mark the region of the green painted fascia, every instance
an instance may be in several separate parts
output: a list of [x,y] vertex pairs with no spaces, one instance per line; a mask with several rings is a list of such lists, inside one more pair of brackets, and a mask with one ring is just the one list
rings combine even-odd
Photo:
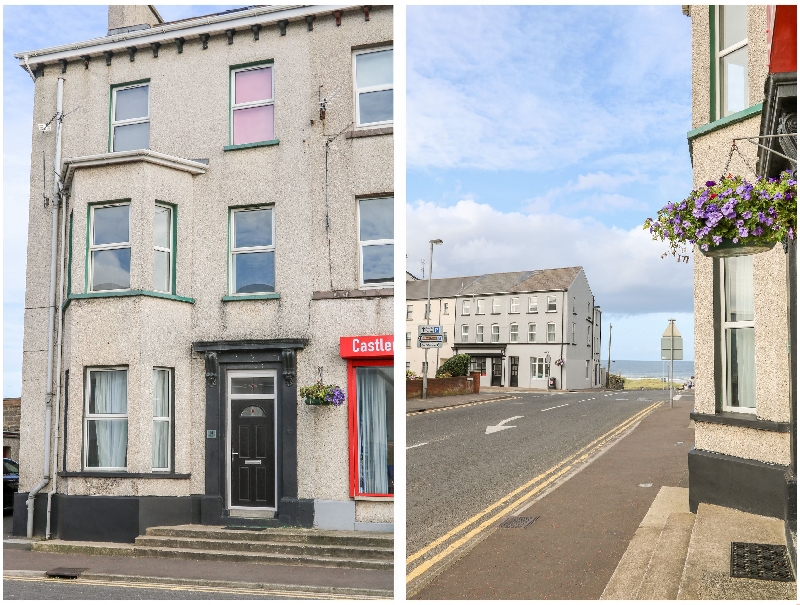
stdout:
[[720,119],[710,123],[701,126],[692,130],[687,133],[687,138],[690,142],[700,136],[745,120],[760,114],[764,103],[760,103]]
[[[233,73],[235,70],[249,67],[255,67],[261,65],[270,65],[274,64],[274,59],[266,59],[264,60],[233,65],[229,66],[229,136],[228,140],[232,143],[233,131],[233,99],[232,94],[233,84]],[[229,145],[223,148],[224,151],[241,148],[248,146],[258,146],[260,145],[249,144],[247,145]],[[267,142],[273,144],[277,144],[277,139],[274,143]],[[274,81],[273,83],[273,91],[274,89]]]
[[259,147],[276,145],[280,144],[278,139],[274,139],[274,140],[243,144],[235,145],[228,145],[223,147],[223,151],[228,151],[240,149]]
[[108,133],[108,151],[112,153],[112,128],[113,118],[112,114],[113,106],[113,92],[115,88],[118,88],[131,85],[149,83],[151,78],[144,79],[111,85],[109,95],[109,110]]
[[70,211],[69,220],[69,229],[68,252],[67,280],[67,288],[66,292],[68,298],[71,293],[71,279],[72,259],[73,253],[72,249],[73,243],[73,211]]
[[716,24],[715,5],[709,5],[709,21],[710,43],[710,123],[716,122]]
[[274,293],[259,294],[245,295],[239,295],[225,296],[222,298],[222,302],[227,302],[245,300],[259,300],[280,299],[280,293]]
[[71,294],[64,306],[65,309],[72,300],[107,298],[142,296],[172,300],[185,303],[194,304],[194,298],[179,296],[172,294],[142,290],[124,290],[115,292],[98,292],[79,294]]
[[174,296],[177,291],[176,283],[177,275],[177,244],[178,240],[177,235],[178,205],[176,204],[156,199],[156,204],[159,205],[169,206],[172,210],[172,277],[171,292]]

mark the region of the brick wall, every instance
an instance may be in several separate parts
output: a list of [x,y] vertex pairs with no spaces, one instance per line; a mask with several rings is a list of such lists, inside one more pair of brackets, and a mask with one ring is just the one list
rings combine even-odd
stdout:
[[20,398],[7,398],[3,400],[3,430],[6,431],[19,432],[20,428]]
[[[452,377],[448,378],[429,378],[427,382],[427,393],[428,397],[446,396],[451,395],[471,394],[478,391],[473,390],[473,381],[465,377]],[[406,399],[421,398],[422,394],[422,380],[406,380]]]

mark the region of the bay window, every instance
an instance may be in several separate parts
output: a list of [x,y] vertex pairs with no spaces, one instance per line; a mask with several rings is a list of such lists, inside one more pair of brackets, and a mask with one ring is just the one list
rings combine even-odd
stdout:
[[173,237],[173,209],[166,205],[156,204],[154,220],[154,254],[153,277],[153,289],[159,292],[174,293],[173,283],[174,261],[173,248],[174,244]]
[[172,446],[172,416],[173,402],[171,373],[171,369],[154,368],[153,373],[153,427],[152,450],[152,470],[157,471],[171,471]]
[[84,437],[83,450],[83,468],[103,470],[125,470],[127,465],[128,421],[127,397],[128,389],[128,368],[99,368],[87,370],[83,433]]
[[93,292],[130,289],[131,250],[130,235],[130,202],[120,204],[98,205],[89,206],[90,233],[88,251],[88,266],[89,291]]

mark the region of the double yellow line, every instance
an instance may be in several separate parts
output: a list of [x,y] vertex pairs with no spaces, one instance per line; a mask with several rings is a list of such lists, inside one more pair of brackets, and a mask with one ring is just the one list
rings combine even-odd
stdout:
[[[516,509],[525,502],[579,464],[588,459],[591,455],[656,409],[664,402],[659,401],[632,416],[579,450],[497,501],[469,519],[433,541],[423,548],[407,557],[406,562],[407,567],[414,562],[455,537],[464,530],[476,523],[499,507],[504,507],[442,550],[407,572],[406,580],[407,584],[420,576],[436,564],[452,554],[458,549],[487,528]],[[520,497],[514,498],[522,493]]]

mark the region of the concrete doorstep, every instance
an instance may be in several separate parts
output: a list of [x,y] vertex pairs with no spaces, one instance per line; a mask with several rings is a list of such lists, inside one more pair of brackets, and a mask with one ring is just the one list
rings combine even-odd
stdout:
[[726,600],[741,599],[795,599],[797,595],[797,583],[735,578],[730,577],[730,554],[731,542],[744,542],[770,544],[785,544],[782,521],[717,506],[701,504],[696,515],[689,512],[688,488],[665,487],[659,492],[635,534],[601,596],[605,600],[722,599]]

